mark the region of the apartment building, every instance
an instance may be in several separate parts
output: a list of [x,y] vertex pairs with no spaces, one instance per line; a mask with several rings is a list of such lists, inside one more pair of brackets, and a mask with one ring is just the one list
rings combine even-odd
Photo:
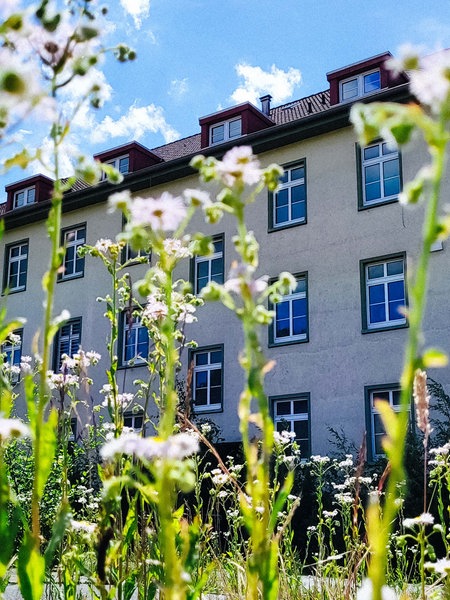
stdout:
[[[408,274],[413,271],[419,252],[424,207],[409,208],[399,204],[398,195],[404,181],[409,181],[427,160],[424,144],[417,140],[400,152],[380,140],[361,148],[348,119],[354,101],[412,101],[406,75],[394,76],[384,65],[391,54],[385,53],[327,74],[328,89],[282,106],[272,107],[270,95],[262,97],[260,109],[247,102],[200,118],[200,133],[151,150],[135,142],[100,153],[95,157],[116,167],[124,174],[124,182],[114,188],[106,180],[92,188],[79,181],[64,198],[62,241],[67,249],[56,292],[56,311],[69,310],[71,317],[60,330],[54,342],[54,366],[57,370],[61,354],[75,352],[79,346],[106,354],[108,323],[103,316],[105,306],[95,300],[109,292],[109,278],[99,260],[78,257],[76,248],[85,243],[93,245],[99,238],[112,238],[122,230],[122,216],[106,213],[106,200],[112,192],[126,188],[143,197],[158,197],[165,189],[176,195],[200,184],[188,162],[198,153],[219,157],[239,143],[251,146],[264,166],[276,162],[285,168],[277,193],[263,193],[249,209],[249,223],[260,244],[260,275],[277,276],[280,271],[291,271],[298,285],[274,307],[276,314],[273,324],[261,333],[266,356],[277,364],[267,376],[266,387],[276,427],[295,431],[304,456],[329,451],[330,427],[342,432],[358,445],[367,431],[368,456],[373,459],[381,455],[382,425],[373,400],[384,397],[396,410],[399,400],[399,381],[408,326],[402,307],[408,304]],[[20,353],[29,354],[41,319],[43,294],[41,280],[50,253],[45,224],[52,182],[41,174],[7,186],[3,209],[6,232],[1,243],[4,299],[10,317],[25,316],[21,348],[9,349],[11,362],[20,362]],[[219,304],[208,304],[198,309],[198,322],[189,326],[188,335],[199,343],[195,351],[182,353],[185,376],[188,362],[193,365],[192,400],[196,417],[215,421],[225,441],[239,441],[237,405],[244,380],[237,359],[243,342],[237,318]],[[425,322],[425,344],[449,350],[450,330],[449,308],[450,282],[449,248],[437,243],[430,258],[430,289]],[[199,215],[193,225],[213,236],[214,254],[186,260],[179,275],[190,280],[197,294],[209,280],[224,281],[235,255],[231,241],[235,226],[230,219],[206,226]],[[139,321],[123,315],[119,342],[120,383],[124,391],[133,391],[133,381],[147,376],[140,357],[148,351],[148,335]],[[104,358],[93,374],[96,384],[89,393],[97,404],[102,399],[97,392],[106,381]],[[449,368],[430,373],[446,387],[450,386]],[[133,282],[141,277],[147,265],[137,264],[128,269]],[[143,416],[129,414],[127,424],[140,428]]]

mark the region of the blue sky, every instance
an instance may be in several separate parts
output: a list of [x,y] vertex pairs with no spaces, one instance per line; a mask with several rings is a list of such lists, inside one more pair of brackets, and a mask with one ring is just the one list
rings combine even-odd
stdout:
[[[450,0],[380,0],[372,3],[358,0],[145,0],[109,0],[107,46],[122,40],[137,49],[138,57],[134,63],[118,64],[108,57],[102,67],[109,84],[107,101],[102,109],[93,114],[82,113],[72,139],[72,147],[90,154],[123,144],[134,139],[150,148],[199,132],[198,118],[246,99],[253,100],[268,92],[273,96],[273,106],[326,89],[326,72],[388,50],[395,54],[400,45],[410,43],[423,46],[428,51],[450,46]],[[24,130],[23,143],[40,146],[43,132],[31,122]],[[2,179],[6,182],[22,179],[29,172],[13,171]],[[70,169],[69,159],[65,164]]]

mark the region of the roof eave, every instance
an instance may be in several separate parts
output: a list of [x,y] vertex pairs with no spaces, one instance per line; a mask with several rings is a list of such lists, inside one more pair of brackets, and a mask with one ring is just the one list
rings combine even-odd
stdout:
[[[128,189],[133,193],[193,175],[197,172],[190,166],[190,160],[200,152],[196,152],[176,159],[156,164],[125,176],[122,183],[115,185],[103,182],[96,186],[82,190],[69,192],[64,196],[63,211],[65,213],[106,201],[112,193]],[[240,144],[251,145],[256,155],[265,152],[338,129],[349,126],[349,115],[352,104],[337,104],[328,109],[291,122],[274,126],[239,138]],[[8,230],[23,226],[40,219],[46,219],[50,206],[50,202],[44,202],[4,214],[5,229]],[[408,88],[408,83],[397,87],[383,90],[374,97],[358,99],[362,103],[385,101],[406,102],[413,99]],[[202,155],[220,158],[230,149],[236,145],[236,139],[213,147],[203,148]]]

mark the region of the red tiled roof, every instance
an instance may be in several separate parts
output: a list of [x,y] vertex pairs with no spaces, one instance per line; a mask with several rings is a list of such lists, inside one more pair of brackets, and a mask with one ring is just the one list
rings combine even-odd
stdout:
[[[322,112],[330,108],[329,94],[329,90],[322,92],[270,109],[270,118],[278,125],[287,123]],[[164,161],[168,161],[199,152],[201,152],[201,138],[200,133],[170,143],[162,146],[150,149],[151,151],[161,157]]]
[[154,148],[151,150],[165,161],[169,161],[184,156],[198,152],[201,150],[200,139],[200,133],[175,141],[159,147]]
[[321,92],[271,109],[270,116],[277,125],[288,123],[315,114],[322,112],[330,108],[330,97],[329,90]]

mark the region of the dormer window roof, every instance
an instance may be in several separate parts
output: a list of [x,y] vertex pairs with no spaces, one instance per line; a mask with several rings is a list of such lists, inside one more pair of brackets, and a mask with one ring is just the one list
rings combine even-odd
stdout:
[[164,160],[152,152],[142,145],[134,141],[128,144],[108,150],[104,152],[94,155],[94,159],[101,161],[114,167],[123,175],[134,172],[161,162]]
[[386,67],[386,63],[392,56],[390,52],[386,52],[362,61],[361,61],[340,69],[327,73],[327,78],[330,85],[330,105],[354,101],[360,98],[364,98],[381,90],[399,85],[408,81],[407,76],[403,74],[396,75]]
[[243,136],[266,128],[275,125],[274,121],[251,103],[247,102],[242,104],[226,109],[199,119],[201,130],[201,148],[217,145],[228,141],[237,139]]

